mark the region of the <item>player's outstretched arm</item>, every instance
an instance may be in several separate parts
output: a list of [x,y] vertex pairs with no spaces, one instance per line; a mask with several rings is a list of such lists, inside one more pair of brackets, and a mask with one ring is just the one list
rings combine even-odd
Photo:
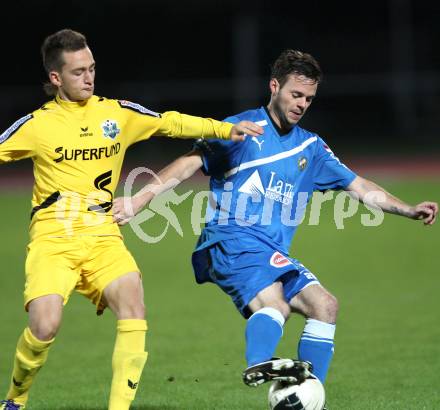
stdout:
[[172,111],[164,113],[157,123],[159,127],[154,133],[156,135],[178,138],[229,139],[235,141],[242,141],[246,135],[253,136],[257,136],[262,135],[264,131],[262,127],[250,121],[242,121],[234,125],[228,122],[223,122],[212,119],[193,116]]
[[158,173],[157,177],[149,181],[148,184],[132,197],[120,197],[115,199],[113,205],[113,220],[121,226],[126,224],[150,202],[155,196],[174,188],[183,181],[191,177],[197,170],[201,168],[203,164],[201,155],[198,151],[194,150],[185,155],[181,156],[163,169]]
[[382,209],[383,211],[394,214],[405,216],[412,219],[423,221],[425,225],[434,225],[439,208],[437,202],[422,202],[414,206],[412,206],[402,201],[398,198],[394,196],[378,185],[371,181],[358,176],[353,181],[346,189],[350,193],[354,193],[354,197],[367,205]]

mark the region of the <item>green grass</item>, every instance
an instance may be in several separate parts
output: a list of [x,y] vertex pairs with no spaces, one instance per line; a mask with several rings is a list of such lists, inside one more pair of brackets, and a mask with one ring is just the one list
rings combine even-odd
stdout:
[[[341,308],[337,331],[336,352],[326,387],[331,410],[440,409],[440,353],[439,298],[440,286],[439,263],[440,225],[428,228],[417,222],[387,215],[382,226],[369,228],[361,226],[359,213],[346,222],[344,230],[337,230],[332,219],[331,203],[324,206],[319,226],[301,225],[291,253],[318,275],[324,285],[338,297]],[[143,244],[128,228],[124,229],[127,244],[143,270],[149,325],[147,343],[150,354],[134,407],[138,410],[217,410],[266,409],[267,386],[252,390],[241,383],[240,374],[245,365],[243,330],[245,323],[226,296],[213,285],[198,286],[194,283],[190,263],[190,255],[196,240],[189,225],[191,197],[177,208],[184,232],[183,239],[170,229],[165,239],[154,245]],[[31,392],[29,410],[105,410],[111,378],[111,356],[114,338],[114,320],[110,311],[99,318],[95,316],[93,306],[84,298],[74,295],[66,308],[62,327],[47,362]],[[0,213],[3,217],[0,255],[2,263],[0,313],[2,328],[0,359],[0,392],[6,392],[16,341],[26,322],[22,306],[23,275],[29,210],[29,194],[1,192],[0,197]],[[425,199],[440,200],[440,184],[433,182],[385,183],[385,187],[412,203]],[[294,315],[289,321],[277,354],[283,356],[295,355],[297,340],[303,324],[303,318]],[[160,232],[164,220],[156,217],[149,222],[149,232]]]

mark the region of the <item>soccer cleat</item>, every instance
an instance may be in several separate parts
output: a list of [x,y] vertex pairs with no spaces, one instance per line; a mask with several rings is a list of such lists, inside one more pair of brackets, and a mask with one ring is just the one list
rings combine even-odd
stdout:
[[249,386],[254,387],[269,381],[276,380],[293,384],[301,384],[306,378],[310,376],[312,370],[312,366],[310,362],[291,359],[287,359],[273,358],[273,359],[248,367],[243,373],[242,375],[244,383]]
[[0,410],[24,410],[26,406],[15,403],[13,400],[3,400],[1,401],[0,402]]

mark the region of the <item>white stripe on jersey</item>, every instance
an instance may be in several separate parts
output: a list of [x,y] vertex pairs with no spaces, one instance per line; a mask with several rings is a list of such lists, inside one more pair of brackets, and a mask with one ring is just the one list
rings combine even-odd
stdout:
[[300,145],[288,151],[286,151],[267,157],[258,159],[243,163],[236,167],[228,171],[224,174],[226,178],[246,169],[266,164],[274,162],[293,156],[302,151],[313,142],[317,141],[317,136],[309,138]]
[[261,126],[266,126],[268,124],[267,120],[262,120],[260,121],[256,121],[255,124]]
[[29,114],[25,116],[16,121],[5,131],[0,135],[0,144],[4,142],[10,138],[22,125],[28,121],[33,118],[33,114]]

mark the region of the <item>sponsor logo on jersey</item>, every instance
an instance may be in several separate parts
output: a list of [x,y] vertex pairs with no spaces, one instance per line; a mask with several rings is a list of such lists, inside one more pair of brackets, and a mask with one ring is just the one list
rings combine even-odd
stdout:
[[252,195],[256,195],[261,194],[268,198],[286,205],[291,205],[293,198],[295,184],[289,183],[280,178],[278,178],[276,172],[270,172],[270,179],[268,184],[265,189],[264,187],[259,173],[257,169],[244,183],[239,189],[238,191]]
[[119,129],[116,121],[114,120],[108,119],[101,124],[101,127],[103,131],[104,137],[115,139],[120,132],[120,129]]
[[307,158],[305,157],[301,157],[300,159],[299,157],[298,163],[298,167],[300,171],[302,171],[306,168],[307,164]]
[[293,191],[295,184],[289,183],[280,178],[278,178],[276,173],[272,171],[269,183],[267,187],[266,186],[266,191],[265,196],[278,202],[288,205],[292,203],[292,200],[294,191]]
[[276,268],[280,268],[293,264],[290,260],[279,252],[277,251],[271,256],[270,261],[270,265],[276,267]]
[[0,135],[0,144],[4,142],[10,138],[20,127],[28,121],[33,118],[33,114],[28,114],[15,122],[5,131]]
[[57,163],[64,161],[72,161],[81,160],[85,161],[94,160],[99,160],[102,158],[108,158],[114,156],[118,154],[120,150],[120,143],[117,143],[106,147],[102,147],[81,149],[67,149],[62,146],[55,149],[55,153],[59,155],[59,156],[53,160]]
[[93,205],[88,207],[88,211],[92,211],[102,213],[106,213],[110,211],[113,206],[113,192],[105,187],[111,184],[112,180],[112,169],[96,177],[94,181],[94,186],[101,191],[107,192],[110,196],[110,200],[99,204]]
[[89,132],[89,127],[80,127],[81,129],[80,137],[86,137],[93,136],[93,132]]
[[150,110],[146,108],[139,104],[135,103],[125,100],[118,100],[118,102],[122,108],[127,108],[135,111],[139,113],[156,117],[162,116],[158,113]]
[[239,192],[250,194],[252,195],[265,194],[265,192],[258,170],[256,170],[245,182],[239,189]]

